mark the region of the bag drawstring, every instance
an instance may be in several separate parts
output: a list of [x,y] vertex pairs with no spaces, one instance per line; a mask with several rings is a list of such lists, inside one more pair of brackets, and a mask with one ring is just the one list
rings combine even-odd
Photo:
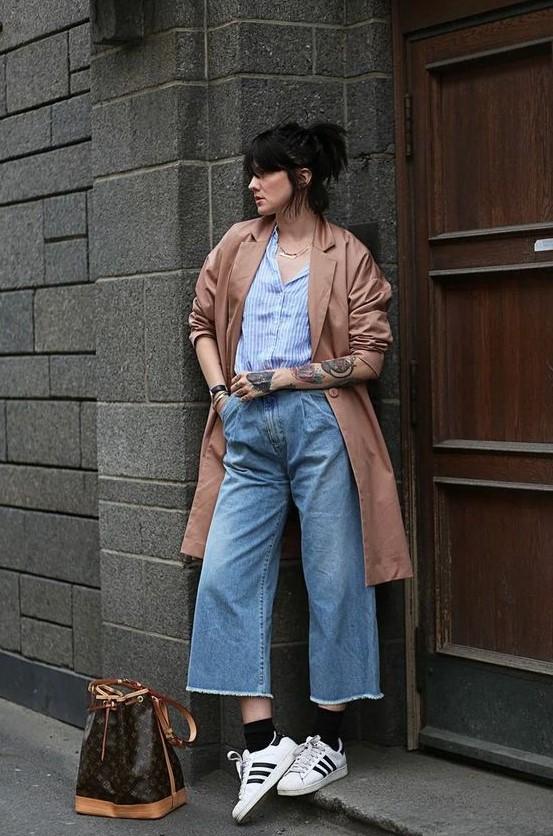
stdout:
[[107,737],[109,717],[111,706],[107,703],[105,713],[104,728],[102,744],[101,753],[101,761],[104,762],[105,749]]

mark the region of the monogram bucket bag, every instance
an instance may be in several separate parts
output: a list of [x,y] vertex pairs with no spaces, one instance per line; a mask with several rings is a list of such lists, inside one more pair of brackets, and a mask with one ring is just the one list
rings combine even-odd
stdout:
[[[192,743],[196,736],[196,724],[190,712],[183,706],[134,680],[122,679],[98,679],[90,682],[88,686],[91,698],[83,739],[79,763],[75,801],[75,809],[77,813],[120,818],[157,819],[187,802],[181,765],[173,747],[183,747]],[[169,717],[169,705],[186,718],[189,731],[188,739],[177,738],[172,728]]]

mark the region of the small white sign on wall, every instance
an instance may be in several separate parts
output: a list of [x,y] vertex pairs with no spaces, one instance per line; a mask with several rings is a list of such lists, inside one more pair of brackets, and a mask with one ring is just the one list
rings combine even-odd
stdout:
[[546,251],[553,250],[553,238],[548,238],[546,239],[539,239],[535,241],[534,248],[534,252],[541,252]]

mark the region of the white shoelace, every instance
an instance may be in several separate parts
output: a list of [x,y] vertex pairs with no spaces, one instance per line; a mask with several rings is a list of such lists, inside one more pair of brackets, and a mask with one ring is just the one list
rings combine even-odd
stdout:
[[241,783],[238,796],[239,800],[243,797],[243,794],[246,787],[249,768],[253,760],[252,755],[249,754],[245,757],[235,750],[230,750],[227,755],[227,759],[235,764]]
[[294,751],[296,758],[289,770],[291,772],[296,772],[304,776],[326,753],[327,749],[326,745],[322,742],[320,736],[318,735],[309,738]]

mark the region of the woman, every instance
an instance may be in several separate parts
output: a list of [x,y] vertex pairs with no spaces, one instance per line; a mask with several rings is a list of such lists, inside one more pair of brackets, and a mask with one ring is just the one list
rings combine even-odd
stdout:
[[[204,558],[196,603],[188,678],[188,690],[238,696],[243,720],[246,750],[228,754],[236,762],[242,785],[233,818],[244,822],[275,784],[280,795],[299,795],[311,792],[347,774],[347,763],[339,735],[344,709],[352,699],[380,699],[374,584],[412,575],[391,464],[366,389],[366,381],[377,378],[391,337],[386,312],[391,290],[368,251],[351,233],[325,221],[329,184],[348,165],[343,128],[325,123],[306,128],[289,122],[264,132],[253,140],[244,158],[259,218],[234,225],[206,259],[199,278],[190,319],[191,336],[212,400],[202,450],[198,485],[181,552]],[[317,708],[311,733],[301,745],[279,734],[273,725],[270,673],[271,616],[278,575],[280,544],[291,499],[298,509],[302,534],[302,563],[309,599],[309,658],[311,697]]]

